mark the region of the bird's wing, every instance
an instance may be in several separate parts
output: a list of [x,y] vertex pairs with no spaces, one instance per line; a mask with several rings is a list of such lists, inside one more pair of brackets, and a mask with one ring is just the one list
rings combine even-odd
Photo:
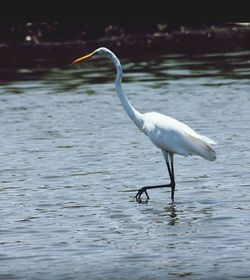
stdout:
[[209,160],[213,160],[216,158],[215,153],[211,146],[214,141],[208,138],[197,133],[187,125],[177,120],[159,113],[147,113],[145,119],[145,125],[147,128],[147,134],[151,141],[159,148],[167,151],[185,156],[192,155],[199,155]]
[[[189,147],[191,148],[193,153],[191,154],[196,154],[208,160],[212,161],[216,159],[216,154],[214,150],[210,145],[211,141],[214,143],[214,141],[209,138],[202,136],[199,138],[190,135],[185,136],[187,137],[189,143]],[[205,141],[204,139],[205,137]],[[208,141],[209,139],[209,143]]]

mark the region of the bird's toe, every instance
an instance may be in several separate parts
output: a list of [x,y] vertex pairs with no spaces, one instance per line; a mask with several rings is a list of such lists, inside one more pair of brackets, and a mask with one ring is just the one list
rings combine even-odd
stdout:
[[[149,199],[149,197],[147,191],[145,187],[144,187],[140,189],[139,189],[135,197],[136,201],[139,203],[147,203]],[[141,196],[144,192],[146,196],[146,200],[144,202],[141,198]]]

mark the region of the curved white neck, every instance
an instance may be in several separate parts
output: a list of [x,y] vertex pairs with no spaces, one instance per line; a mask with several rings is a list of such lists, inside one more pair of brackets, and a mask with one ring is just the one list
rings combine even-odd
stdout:
[[131,119],[135,124],[138,128],[142,130],[144,124],[143,115],[135,109],[129,101],[125,93],[123,92],[121,84],[122,80],[122,77],[123,73],[121,64],[117,57],[113,54],[111,58],[111,59],[115,66],[117,72],[115,82],[116,90],[120,100],[125,110]]

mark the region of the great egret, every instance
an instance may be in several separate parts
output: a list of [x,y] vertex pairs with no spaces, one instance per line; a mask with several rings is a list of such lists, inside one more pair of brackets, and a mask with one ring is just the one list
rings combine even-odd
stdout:
[[137,202],[142,202],[141,197],[144,192],[146,194],[146,203],[149,198],[147,191],[148,189],[170,187],[171,189],[171,198],[174,203],[175,182],[173,158],[174,154],[178,154],[183,156],[194,155],[198,155],[208,160],[212,161],[216,159],[216,154],[211,145],[216,143],[208,137],[200,135],[188,126],[185,124],[175,119],[157,112],[141,113],[134,108],[123,91],[121,85],[123,73],[121,63],[114,53],[105,47],[100,47],[94,51],[73,61],[72,63],[78,63],[87,59],[95,55],[98,55],[109,58],[115,66],[116,70],[116,74],[115,85],[117,93],[125,110],[131,119],[140,130],[149,137],[149,138],[162,152],[166,162],[170,179],[170,183],[168,184],[152,186],[146,186],[139,189],[135,197]]

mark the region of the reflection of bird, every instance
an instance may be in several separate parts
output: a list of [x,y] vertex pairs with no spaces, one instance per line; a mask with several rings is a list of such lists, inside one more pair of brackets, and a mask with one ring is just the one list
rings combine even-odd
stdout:
[[135,109],[129,101],[127,97],[122,90],[121,84],[123,72],[120,62],[114,53],[107,48],[101,47],[89,54],[75,60],[73,63],[77,63],[92,57],[94,55],[98,55],[109,58],[114,63],[117,72],[115,81],[116,91],[125,110],[131,119],[140,130],[147,135],[152,142],[160,149],[161,149],[166,162],[170,179],[170,183],[168,184],[152,186],[146,186],[139,189],[135,197],[137,202],[142,202],[141,195],[145,193],[147,200],[149,199],[147,191],[149,189],[167,187],[171,187],[171,198],[174,202],[175,181],[174,174],[173,155],[177,154],[185,156],[192,155],[198,155],[208,160],[212,161],[216,159],[216,153],[210,145],[216,143],[207,137],[200,135],[184,123],[180,122],[173,118],[156,112],[151,112],[142,114]]

